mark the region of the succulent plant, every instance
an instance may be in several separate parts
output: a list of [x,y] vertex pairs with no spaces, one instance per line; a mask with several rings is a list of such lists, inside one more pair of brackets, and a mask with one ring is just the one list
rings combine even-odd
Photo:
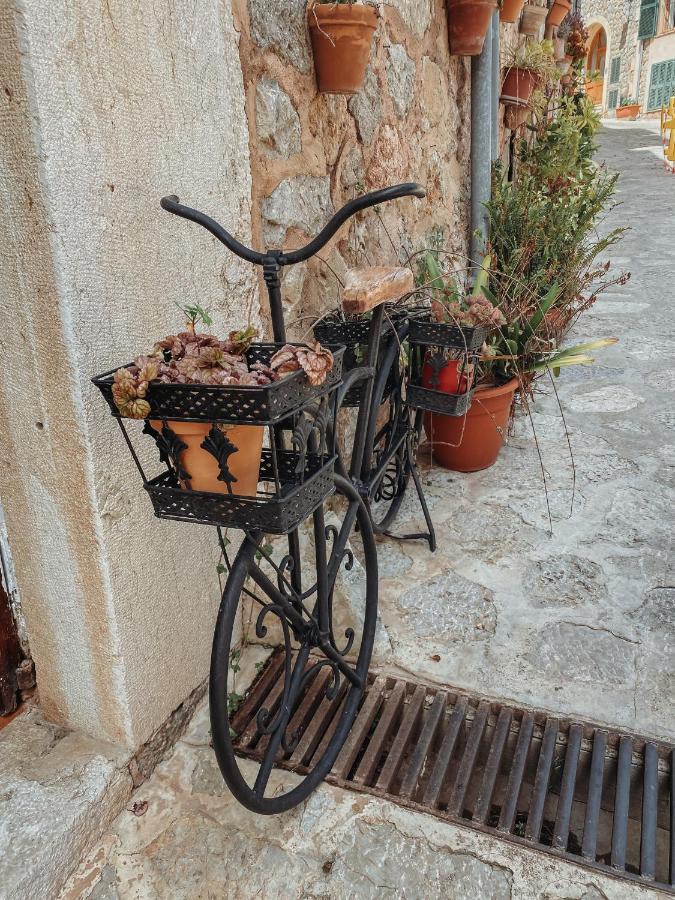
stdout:
[[155,343],[151,354],[138,356],[131,365],[118,370],[113,377],[113,399],[121,415],[126,418],[145,419],[150,415],[151,407],[146,395],[151,381],[168,384],[240,385],[265,386],[277,381],[285,374],[303,369],[312,385],[321,385],[334,364],[332,354],[317,344],[313,349],[287,345],[273,357],[270,367],[258,361],[249,365],[245,355],[257,335],[257,330],[253,327],[231,332],[228,339],[223,341],[212,335],[197,333],[194,328],[194,321],[190,320],[186,331],[166,337]]
[[287,344],[275,354],[270,363],[270,367],[280,375],[289,374],[300,369],[304,370],[311,385],[318,386],[322,384],[333,367],[334,360],[331,352],[317,343],[311,348]]

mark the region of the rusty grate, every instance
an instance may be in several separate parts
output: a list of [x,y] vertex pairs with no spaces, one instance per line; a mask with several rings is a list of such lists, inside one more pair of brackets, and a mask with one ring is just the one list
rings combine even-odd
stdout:
[[[372,675],[357,718],[328,780],[333,785],[382,797],[404,806],[616,876],[671,892],[675,883],[675,747],[587,723],[552,717],[546,713],[516,708],[449,689],[423,685],[384,674]],[[298,737],[293,750],[277,759],[277,766],[302,773],[324,752],[345,690],[331,700],[326,695],[330,672],[325,669],[312,683],[295,710],[287,733]],[[282,694],[282,658],[275,654],[257,680],[234,720],[238,754],[260,760],[268,739],[257,730],[256,715],[261,706],[273,712]]]

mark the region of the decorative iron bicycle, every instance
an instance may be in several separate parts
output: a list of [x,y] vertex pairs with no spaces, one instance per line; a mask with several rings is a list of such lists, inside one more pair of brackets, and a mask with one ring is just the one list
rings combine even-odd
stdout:
[[[373,302],[368,317],[339,316],[316,326],[316,333],[334,353],[335,366],[323,386],[312,388],[301,371],[265,388],[150,384],[153,413],[143,429],[155,439],[167,471],[148,480],[124,422],[112,402],[112,372],[95,378],[122,430],[159,517],[216,525],[228,572],[217,620],[211,657],[210,708],[213,744],[225,781],[241,804],[258,813],[282,813],[304,800],[330,771],[354,722],[364,692],[376,634],[378,597],[376,534],[394,535],[391,529],[412,479],[428,531],[397,537],[425,539],[435,550],[435,537],[415,460],[424,412],[406,402],[406,373],[399,356],[410,325],[406,312],[384,304],[397,299],[390,294]],[[163,209],[202,226],[239,257],[264,269],[275,344],[253,344],[247,355],[264,364],[286,341],[280,284],[281,268],[303,262],[317,253],[350,217],[367,208],[406,196],[425,197],[423,187],[405,183],[361,196],[343,207],[311,242],[299,250],[257,252],[243,245],[208,215],[182,205],[175,195],[161,200]],[[180,420],[211,424],[204,446],[216,459],[228,493],[217,494],[190,490],[180,466],[180,439],[170,425]],[[266,428],[268,437],[261,464],[259,490],[255,497],[236,495],[227,460],[235,450],[224,427],[244,424]],[[238,673],[251,678],[264,664],[263,641],[282,645],[281,662],[263,671],[267,692],[256,711],[249,708],[252,699],[236,695]],[[237,755],[240,722],[254,722],[260,767],[254,777]],[[338,450],[337,417],[342,405],[359,407],[350,457],[346,462]],[[269,781],[276,760],[292,761],[296,775],[288,789],[270,794]],[[245,537],[232,560],[222,528],[242,529]],[[326,726],[308,741],[303,734],[303,724],[318,711]],[[279,554],[280,540],[270,545],[267,535],[284,536],[289,552]]]

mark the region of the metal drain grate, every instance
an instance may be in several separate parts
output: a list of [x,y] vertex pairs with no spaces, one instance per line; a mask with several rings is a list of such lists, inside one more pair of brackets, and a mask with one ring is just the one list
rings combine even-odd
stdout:
[[[414,683],[384,674],[372,675],[356,721],[328,780],[339,787],[370,793],[397,803],[612,875],[671,892],[675,883],[674,747],[597,726],[551,717],[545,713],[511,707],[451,690]],[[326,669],[318,675],[296,709],[289,730],[301,734],[293,754],[278,757],[277,766],[301,772],[323,753],[331,735],[331,723],[344,697],[344,690],[332,701],[324,697],[330,673]],[[281,655],[274,655],[237,713],[233,726],[238,735],[237,753],[260,760],[267,740],[257,732],[255,714],[262,705],[273,712],[282,691]]]

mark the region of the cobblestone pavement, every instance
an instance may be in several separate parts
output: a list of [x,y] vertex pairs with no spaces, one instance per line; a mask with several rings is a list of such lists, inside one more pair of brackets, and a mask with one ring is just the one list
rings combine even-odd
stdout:
[[[675,182],[649,148],[658,144],[653,131],[638,126],[603,131],[601,155],[621,172],[620,201],[607,224],[630,224],[632,231],[613,255],[613,263],[634,273],[629,285],[605,296],[579,326],[578,340],[617,335],[622,341],[599,355],[595,366],[564,371],[558,386],[576,461],[576,498],[571,512],[572,472],[562,421],[553,395],[538,398],[534,418],[554,522],[551,537],[540,465],[529,421],[522,418],[495,468],[466,477],[435,469],[424,476],[442,549],[432,557],[423,546],[381,545],[382,594],[379,663],[432,680],[673,740],[672,712],[674,579],[671,554],[675,489],[675,329],[671,323],[675,299]],[[134,799],[149,802],[143,817],[124,811],[67,887],[63,898],[281,897],[286,898],[488,898],[594,900],[653,894],[382,802],[324,786],[302,807],[274,820],[257,818],[238,807],[224,791],[208,742],[206,709],[202,709],[185,739]],[[405,514],[412,521],[418,513],[412,499]]]

